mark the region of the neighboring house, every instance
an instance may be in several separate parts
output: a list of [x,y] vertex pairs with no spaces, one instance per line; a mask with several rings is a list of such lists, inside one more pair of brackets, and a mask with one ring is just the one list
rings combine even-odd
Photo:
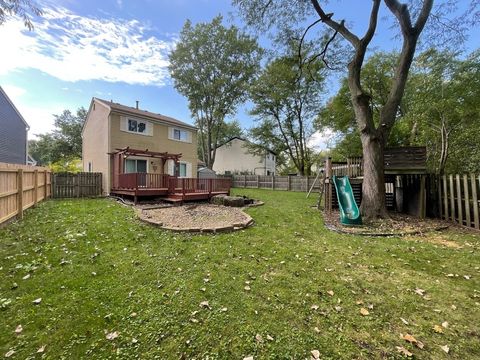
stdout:
[[82,151],[83,169],[87,172],[101,172],[103,176],[103,188],[105,193],[110,193],[113,185],[118,188],[118,174],[138,173],[174,175],[178,177],[193,178],[197,177],[197,128],[188,124],[170,117],[138,109],[138,101],[136,107],[131,107],[93,97],[82,132]]
[[14,105],[2,88],[0,86],[0,162],[23,164],[27,164],[28,154],[28,139],[27,137],[29,126],[23,117]]
[[265,152],[261,155],[250,154],[247,147],[248,141],[239,137],[234,137],[216,149],[216,154],[213,169],[217,174],[241,174],[264,175],[275,175],[276,163],[276,154],[265,146]]

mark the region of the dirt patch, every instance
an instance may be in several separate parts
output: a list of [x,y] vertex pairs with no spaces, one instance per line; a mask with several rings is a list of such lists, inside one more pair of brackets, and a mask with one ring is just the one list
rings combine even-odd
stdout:
[[151,209],[138,209],[137,212],[140,219],[172,231],[197,232],[223,232],[235,230],[247,227],[253,223],[253,219],[239,208],[235,208],[210,204],[186,204],[188,205]]
[[443,235],[441,234],[429,234],[429,236],[407,236],[406,238],[407,240],[418,241],[426,242],[451,248],[458,249],[463,247],[462,245],[458,243],[448,239]]
[[324,214],[325,224],[329,229],[340,232],[359,235],[374,236],[402,236],[420,234],[432,231],[442,230],[447,228],[451,225],[441,220],[429,219],[422,220],[418,218],[402,214],[391,213],[389,219],[381,219],[359,226],[346,226],[340,223],[339,213],[338,211],[334,211],[329,214],[327,213]]

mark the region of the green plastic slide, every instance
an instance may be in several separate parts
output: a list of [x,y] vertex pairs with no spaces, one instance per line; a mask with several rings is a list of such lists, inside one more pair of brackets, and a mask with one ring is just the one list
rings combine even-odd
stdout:
[[359,209],[356,203],[350,182],[348,176],[338,177],[333,175],[333,180],[336,190],[340,211],[340,220],[342,224],[347,225],[361,225],[362,221]]

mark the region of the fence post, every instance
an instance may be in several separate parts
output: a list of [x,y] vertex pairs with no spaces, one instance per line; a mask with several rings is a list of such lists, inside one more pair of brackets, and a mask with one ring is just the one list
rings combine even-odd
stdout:
[[478,204],[477,189],[476,178],[474,174],[470,174],[471,182],[471,188],[472,192],[473,208],[474,222],[474,226],[476,229],[480,229],[480,224],[479,213]]
[[291,191],[291,176],[289,175],[287,175],[287,190],[290,191]]
[[271,180],[272,184],[272,190],[276,189],[275,188],[274,177],[273,174],[271,178],[272,182]]
[[257,190],[259,187],[259,175],[257,175],[257,182],[256,180],[257,186]]
[[246,175],[244,175],[244,188],[248,187],[247,186]]
[[43,200],[46,200],[48,195],[47,186],[47,170],[44,170],[44,196]]
[[23,169],[18,169],[17,172],[17,215],[18,219],[22,219],[23,217]]
[[466,226],[471,227],[472,225],[471,221],[470,206],[470,202],[468,184],[468,178],[466,174],[464,174],[463,177],[464,196],[465,206],[465,212]]
[[305,190],[308,194],[309,186],[309,177],[308,175],[304,176],[306,177],[306,185]]
[[33,188],[34,196],[34,204],[33,206],[35,207],[38,201],[38,171],[39,170],[35,169],[33,174],[34,178],[34,190]]
[[448,195],[447,180],[446,175],[444,175],[442,176],[443,188],[443,194],[444,212],[444,219],[448,221],[449,217],[448,200]]
[[455,202],[454,184],[453,175],[450,175],[449,178],[450,196],[451,214],[451,219],[454,223],[456,221]]
[[458,216],[458,220],[460,225],[463,225],[463,216],[462,197],[461,188],[460,175],[458,174],[456,174],[455,178],[457,193],[457,200]]

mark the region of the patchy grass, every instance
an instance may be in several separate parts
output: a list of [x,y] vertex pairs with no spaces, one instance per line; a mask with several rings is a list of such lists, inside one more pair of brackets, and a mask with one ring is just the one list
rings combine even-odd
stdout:
[[[324,229],[321,214],[311,207],[316,199],[305,200],[305,194],[265,191],[235,190],[240,193],[266,201],[264,206],[247,210],[257,223],[253,228],[234,233],[212,236],[193,236],[172,234],[142,223],[135,218],[132,210],[107,199],[93,200],[49,201],[26,213],[25,219],[0,230],[0,357],[13,350],[12,359],[44,357],[52,359],[95,358],[203,358],[240,359],[251,354],[257,359],[289,358],[298,359],[310,357],[310,352],[317,348],[322,359],[401,358],[396,346],[404,347],[417,358],[432,359],[452,358],[473,359],[480,358],[480,237],[474,233],[444,232],[438,242],[438,234],[405,238],[370,238],[332,233]],[[408,333],[424,344],[423,350],[399,337]],[[118,337],[109,341],[105,336],[115,332]],[[206,300],[211,309],[199,307]],[[18,335],[14,332],[19,324],[23,329]],[[440,348],[449,345],[449,355]],[[42,299],[39,305],[32,304],[38,298]],[[36,353],[43,346],[44,354]]]

